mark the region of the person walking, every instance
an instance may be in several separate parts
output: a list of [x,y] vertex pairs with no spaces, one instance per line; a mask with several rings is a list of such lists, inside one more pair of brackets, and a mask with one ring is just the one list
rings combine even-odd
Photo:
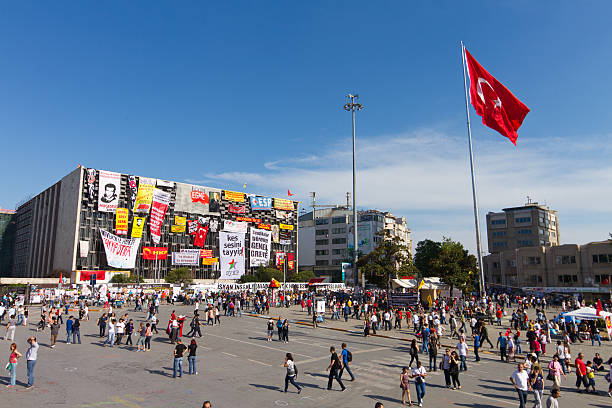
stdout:
[[51,343],[50,347],[55,349],[55,346],[59,332],[59,324],[57,323],[57,319],[54,317],[50,326],[51,338]]
[[584,385],[586,391],[588,391],[589,383],[586,374],[587,374],[586,365],[583,361],[584,357],[583,353],[579,353],[575,361],[576,375],[576,388],[578,393],[582,392],[580,389],[581,384]]
[[457,347],[458,354],[460,358],[460,371],[467,371],[467,366],[466,361],[469,349],[464,337],[460,337],[459,343],[458,343],[456,347]]
[[105,334],[107,323],[108,317],[106,313],[103,313],[98,319],[97,323],[99,327],[99,335],[101,338],[105,336]]
[[283,322],[281,316],[279,316],[277,321],[276,324],[278,337],[278,341],[281,342],[283,341]]
[[447,388],[451,388],[450,364],[451,358],[451,352],[449,348],[446,348],[445,353],[442,357],[441,366],[442,369],[444,373],[445,383],[445,384]]
[[429,371],[437,371],[437,362],[438,344],[438,340],[436,332],[432,331],[430,335],[428,350],[429,354]]
[[550,395],[547,399],[546,404],[546,408],[559,408],[558,398],[560,397],[560,390],[558,389],[552,389]]
[[408,367],[403,367],[402,372],[400,375],[400,387],[402,390],[402,404],[406,406],[406,397],[408,400],[408,405],[412,407],[412,401],[411,401],[409,381],[410,376]]
[[453,385],[451,389],[461,389],[461,384],[459,380],[459,370],[460,360],[459,356],[456,351],[453,350],[450,357],[449,368],[449,374],[452,380]]
[[151,323],[146,323],[145,340],[144,344],[145,346],[145,351],[149,352],[151,348],[152,328],[151,330],[152,326]]
[[73,324],[74,322],[73,317],[71,314],[68,319],[66,321],[66,331],[67,337],[66,344],[71,344],[71,340],[73,328]]
[[341,378],[345,369],[351,377],[350,381],[355,381],[355,377],[352,372],[350,365],[352,361],[352,353],[348,349],[346,343],[342,343],[341,348],[342,346],[342,351],[341,353],[343,366],[340,371],[339,376]]
[[36,338],[33,336],[28,339],[29,347],[26,353],[27,373],[28,380],[26,388],[32,387],[34,383],[34,369],[37,359],[37,353],[39,348],[39,344],[37,343]]
[[499,347],[500,353],[500,361],[508,360],[507,351],[507,340],[506,336],[503,335],[502,332],[499,332],[499,336],[497,340],[497,347]]
[[178,373],[178,377],[182,377],[183,369],[183,354],[187,347],[182,343],[180,338],[176,338],[176,345],[174,349],[173,375],[173,379],[177,377],[177,371]]
[[114,346],[115,340],[115,329],[116,321],[114,318],[109,320],[108,325],[108,336],[106,340],[103,344],[103,346],[106,346],[108,343],[111,348]]
[[282,337],[284,342],[287,343],[289,342],[289,324],[287,319],[284,319],[283,323],[282,324]]
[[197,344],[195,338],[192,338],[192,339],[189,346],[188,347],[189,355],[188,353],[189,374],[192,375],[197,375],[198,373],[196,367],[196,354]]
[[517,370],[511,375],[510,380],[517,392],[519,399],[519,408],[525,408],[527,400],[527,396],[529,389],[529,374],[524,369],[523,363],[519,363],[517,366]]
[[147,329],[144,323],[140,323],[140,325],[138,331],[139,336],[137,340],[137,352],[142,351],[140,350],[145,351],[145,347],[146,329]]
[[267,323],[267,341],[271,343],[272,339],[274,332],[274,322],[272,318],[270,318]]
[[417,363],[419,363],[418,348],[416,341],[416,339],[413,339],[411,343],[410,349],[409,354],[410,352],[411,359],[409,364],[409,368],[411,368],[413,362],[415,359]]
[[342,369],[342,364],[339,359],[334,347],[330,347],[331,359],[330,365],[327,367],[326,371],[329,371],[327,390],[331,390],[332,388],[333,379],[335,378],[338,383],[341,387],[341,391],[344,391],[346,388],[342,382],[338,371]]
[[553,382],[551,389],[560,389],[561,375],[563,375],[564,379],[568,379],[567,378],[563,370],[562,364],[559,360],[559,355],[555,354],[552,361],[548,364],[549,371],[549,375],[548,373],[547,379]]
[[80,319],[76,318],[75,318],[73,322],[72,329],[72,342],[73,344],[77,344],[77,340],[78,340],[78,344],[81,344],[80,331]]
[[125,328],[126,340],[125,346],[129,345],[133,346],[132,339],[131,337],[134,331],[134,326],[133,319],[129,319],[128,323],[127,321]]
[[535,401],[534,408],[542,408],[542,401],[544,385],[544,380],[543,373],[542,369],[540,365],[534,365],[531,370],[529,382],[533,391]]
[[285,394],[288,390],[288,384],[290,383],[298,389],[297,393],[300,394],[302,389],[295,381],[295,379],[297,376],[297,369],[295,365],[293,357],[291,353],[286,353],[286,355],[284,363],[284,367],[286,367],[285,385],[284,390]]
[[15,319],[14,314],[9,317],[9,318],[7,322],[6,331],[4,340],[6,340],[13,341],[17,324]]
[[12,343],[10,347],[9,363],[6,368],[10,371],[10,381],[6,388],[16,385],[16,370],[18,362],[18,359],[22,356],[17,349],[16,343]]
[[425,380],[427,373],[425,369],[422,365],[420,361],[417,361],[416,367],[412,371],[411,377],[414,381],[416,389],[418,406],[421,407],[422,405],[423,399],[426,393]]

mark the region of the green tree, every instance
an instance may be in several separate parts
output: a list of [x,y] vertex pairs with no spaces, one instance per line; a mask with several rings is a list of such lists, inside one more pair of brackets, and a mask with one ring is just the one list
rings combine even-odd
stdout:
[[[138,275],[136,274],[131,274],[128,276],[129,275],[121,273],[123,274],[117,274],[113,275],[113,276],[109,282],[112,283],[137,283],[138,281]],[[141,276],[140,278],[140,282],[143,282],[144,280]]]
[[313,271],[311,270],[303,270],[305,271],[300,271],[293,274],[290,281],[295,282],[307,282],[311,279],[312,279],[316,277]]
[[439,255],[432,263],[434,273],[445,283],[449,286],[452,294],[453,288],[458,288],[465,293],[473,290],[475,281],[478,275],[478,269],[476,257],[468,253],[460,242],[453,241],[449,238],[444,238]]
[[190,268],[186,267],[181,267],[172,270],[166,275],[165,280],[168,283],[180,283],[189,284],[193,282],[192,276],[192,272]]
[[269,265],[268,266],[260,265],[255,270],[253,274],[246,274],[242,276],[239,280],[240,283],[257,282],[270,282],[273,278],[281,282],[283,281],[283,271],[279,271],[278,269],[274,268]]
[[434,276],[433,263],[440,255],[442,244],[428,239],[418,242],[415,250],[414,261],[414,266],[419,270],[418,278]]
[[402,240],[398,237],[391,237],[390,233],[376,234],[382,238],[374,250],[368,254],[359,258],[357,264],[359,269],[364,272],[366,279],[380,287],[385,287],[389,290],[391,287],[391,280],[399,275],[408,275],[416,273],[416,269],[412,263],[410,256],[409,247],[403,244]]

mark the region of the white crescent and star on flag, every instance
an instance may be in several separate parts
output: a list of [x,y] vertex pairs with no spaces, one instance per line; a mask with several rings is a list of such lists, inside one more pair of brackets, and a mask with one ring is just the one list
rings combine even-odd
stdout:
[[494,106],[494,108],[501,108],[502,105],[501,100],[498,96],[493,88],[490,84],[485,78],[481,77],[479,77],[477,83],[477,93],[480,98],[482,102],[486,104],[486,99],[485,99],[483,90],[482,85],[483,83],[486,84],[496,97],[497,98],[493,100]]

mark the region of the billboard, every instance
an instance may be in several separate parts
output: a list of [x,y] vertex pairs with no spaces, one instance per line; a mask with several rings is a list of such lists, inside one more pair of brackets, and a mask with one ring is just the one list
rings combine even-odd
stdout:
[[241,233],[229,232],[219,232],[220,264],[221,274],[220,279],[239,279],[245,272],[245,255],[244,251],[245,241],[245,235]]
[[256,211],[272,210],[272,198],[266,197],[250,197],[250,200],[251,210]]
[[195,214],[206,215],[219,215],[220,194],[218,190],[192,185],[180,183],[176,183],[176,195],[174,209],[178,211]]
[[224,194],[224,199],[227,201],[240,202],[244,202],[245,200],[245,194],[240,192],[236,192],[227,190],[223,190]]
[[250,260],[250,267],[256,267],[261,265],[266,266],[270,259],[271,237],[271,232],[266,230],[251,228],[250,231],[249,254]]
[[225,220],[224,221],[224,226],[223,230],[227,232],[234,232],[246,234],[248,226],[248,223],[239,221]]

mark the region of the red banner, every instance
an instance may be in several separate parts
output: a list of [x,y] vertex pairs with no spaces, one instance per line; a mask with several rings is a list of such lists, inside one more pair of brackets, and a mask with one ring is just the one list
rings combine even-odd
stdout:
[[79,281],[88,281],[90,280],[92,276],[96,276],[96,280],[100,280],[101,281],[105,280],[106,273],[107,272],[103,270],[101,271],[81,271],[80,274]]
[[287,261],[289,271],[294,269],[294,254],[292,253],[288,253],[287,256]]
[[159,244],[161,237],[161,228],[168,206],[171,196],[168,192],[155,188],[153,192],[153,200],[151,208],[150,221],[150,227],[151,237],[154,243]]
[[231,204],[229,204],[229,209],[227,210],[231,213],[240,214],[245,214],[246,212],[246,206],[243,205],[239,206]]
[[255,223],[260,223],[261,221],[261,219],[260,218],[242,217],[236,217],[236,221],[243,221]]
[[258,228],[267,230],[271,230],[271,224],[265,224],[259,223],[258,226]]
[[199,226],[196,235],[194,239],[194,246],[200,247],[201,248],[204,246],[209,226]]
[[143,247],[143,259],[148,260],[163,260],[167,259],[168,249],[165,247]]
[[213,250],[207,249],[202,249],[200,252],[200,257],[203,258],[212,258],[213,256]]

